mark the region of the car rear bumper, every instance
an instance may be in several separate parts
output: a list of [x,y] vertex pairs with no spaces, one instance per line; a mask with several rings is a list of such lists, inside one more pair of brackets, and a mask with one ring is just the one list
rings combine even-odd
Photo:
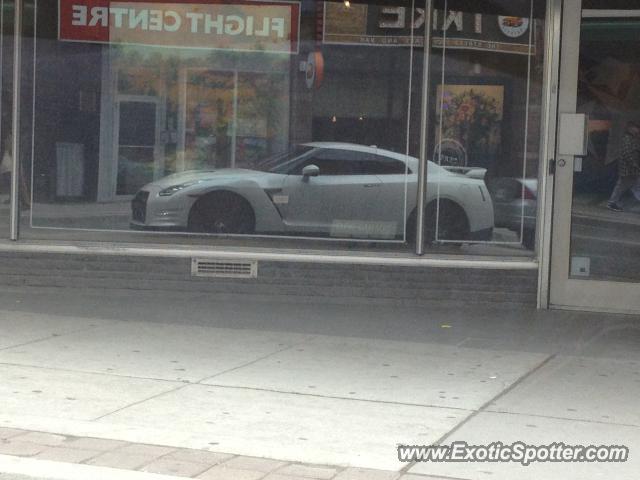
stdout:
[[535,229],[536,225],[536,203],[532,201],[525,201],[525,204],[520,201],[507,204],[499,203],[494,204],[495,220],[496,227],[519,231],[524,222],[524,229]]

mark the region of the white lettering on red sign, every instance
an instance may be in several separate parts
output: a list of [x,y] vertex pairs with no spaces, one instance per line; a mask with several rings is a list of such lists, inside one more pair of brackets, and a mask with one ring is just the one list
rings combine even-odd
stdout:
[[[111,7],[94,7],[90,9],[84,5],[73,5],[72,25],[79,27],[88,26],[93,27],[97,26],[123,29],[121,28],[175,32],[182,27],[182,18],[178,12],[170,10],[157,10]],[[242,17],[238,15],[215,15],[189,12],[185,14],[190,23],[190,31],[195,34],[199,33],[237,35],[244,34],[248,36],[252,35],[265,37],[274,34],[279,38],[284,38],[285,34],[284,28],[285,24],[285,18],[263,18],[259,25],[255,25],[255,20],[253,16]]]
[[[237,0],[227,4],[208,1],[204,3],[161,3],[150,0],[146,2],[125,2],[114,0],[60,0],[60,39],[68,41],[83,41],[105,43],[124,43],[195,48],[214,48],[236,50],[252,50],[294,53],[298,49],[299,13],[299,2],[274,1],[256,2]],[[160,36],[145,32],[160,32],[175,35],[175,41],[169,36]],[[214,35],[220,40],[211,40]]]

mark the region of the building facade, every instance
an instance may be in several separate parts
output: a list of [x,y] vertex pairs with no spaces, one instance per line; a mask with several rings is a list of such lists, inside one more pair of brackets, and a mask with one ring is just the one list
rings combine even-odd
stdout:
[[[15,284],[66,283],[118,288],[212,289],[247,294],[347,297],[418,303],[436,298],[525,303],[536,306],[624,312],[640,312],[640,148],[640,16],[640,2],[584,0],[414,0],[290,1],[222,0],[124,1],[106,0],[2,1],[0,164],[0,240],[6,281]],[[43,258],[58,275],[29,275]]]

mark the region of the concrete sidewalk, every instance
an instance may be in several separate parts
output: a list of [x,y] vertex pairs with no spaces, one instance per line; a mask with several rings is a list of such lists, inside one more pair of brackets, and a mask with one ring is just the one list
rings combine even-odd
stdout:
[[[640,318],[577,313],[510,310],[487,306],[412,308],[242,302],[199,296],[90,295],[85,292],[17,290],[0,292],[0,399],[0,427],[6,428],[0,454],[142,470],[159,462],[167,467],[154,473],[204,478],[292,480],[302,478],[371,479],[417,479],[419,475],[466,479],[636,479],[640,464],[636,453],[640,447]],[[624,444],[631,449],[630,461],[622,464],[538,464],[527,467],[511,464],[476,463],[407,464],[397,461],[396,444],[449,443],[457,439],[473,444],[522,441],[534,444]],[[175,462],[188,461],[174,456],[187,451],[213,462],[193,461],[205,470],[180,470]],[[99,439],[114,441],[111,453],[70,445]],[[158,454],[133,460],[145,448]],[[68,450],[88,450],[85,455]]]

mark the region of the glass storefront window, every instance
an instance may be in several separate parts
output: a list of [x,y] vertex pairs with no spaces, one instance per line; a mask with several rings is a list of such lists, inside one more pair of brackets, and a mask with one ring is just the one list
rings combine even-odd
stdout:
[[[142,231],[257,236],[273,236],[404,242],[410,167],[415,159],[408,156],[407,145],[412,45],[394,52],[383,47],[324,45],[317,31],[324,4],[315,2],[106,2],[104,7],[94,7],[92,2],[62,1],[59,6],[38,2],[38,21],[34,145],[34,203],[31,213],[31,227],[94,230]],[[60,119],[53,129],[48,114]],[[351,8],[340,2],[337,9],[348,12]],[[354,5],[356,11],[367,5]]]
[[10,194],[13,165],[13,159],[11,146],[12,132],[12,117],[11,113],[12,83],[13,25],[13,2],[0,1],[0,8],[0,239],[9,239]]
[[[441,55],[434,64],[434,77],[432,83],[433,106],[431,113],[434,126],[430,132],[433,148],[433,161],[467,177],[483,179],[490,193],[494,212],[493,228],[491,232],[476,229],[476,238],[486,251],[506,251],[522,248],[534,250],[537,212],[537,187],[539,164],[540,115],[542,100],[542,76],[544,53],[544,24],[540,16],[541,4],[530,2],[500,2],[483,13],[446,9],[436,11],[434,43],[441,46]],[[463,239],[478,214],[465,207],[466,215],[452,204],[443,183],[435,185],[434,214],[438,240],[446,242],[447,238],[440,238],[440,232],[451,235],[451,230],[455,228],[452,240]],[[442,2],[448,6],[457,2]]]
[[[412,252],[415,248],[420,143],[425,136],[428,146],[426,225],[427,250],[490,255],[530,255],[534,237],[544,28],[541,1],[493,2],[489,8],[470,2],[435,3],[428,111],[422,111],[425,4],[397,5],[372,0],[347,2],[289,1],[114,1],[62,0],[58,2],[34,2],[35,44],[26,45],[23,106],[33,107],[34,119],[21,129],[29,145],[27,188],[34,204],[24,209],[23,235],[29,238],[86,239],[247,246],[369,249]],[[425,116],[430,129],[422,132]]]

